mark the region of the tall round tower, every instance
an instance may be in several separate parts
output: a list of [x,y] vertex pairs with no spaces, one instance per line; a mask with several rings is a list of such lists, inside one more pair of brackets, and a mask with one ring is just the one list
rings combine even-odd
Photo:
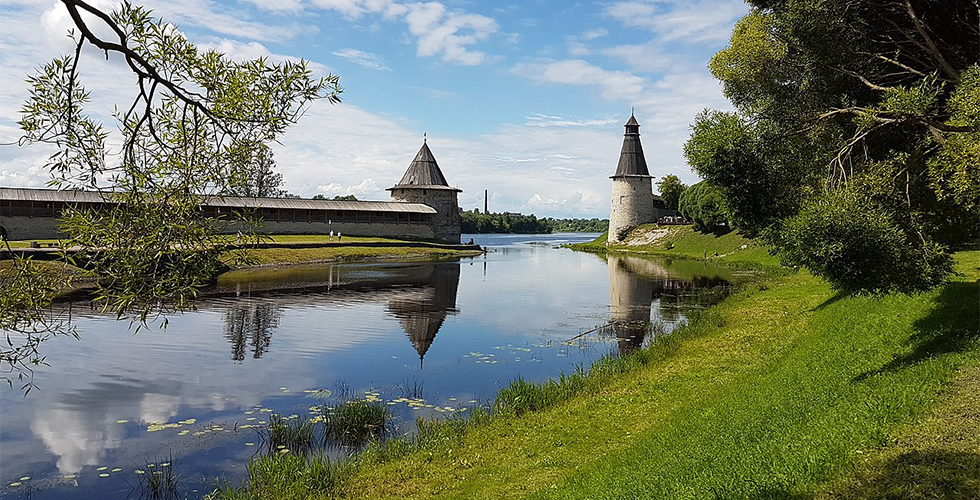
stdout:
[[399,183],[387,190],[391,192],[391,201],[396,202],[422,203],[435,209],[438,213],[429,215],[434,239],[454,243],[460,243],[461,227],[458,204],[458,195],[462,190],[449,186],[425,140],[424,139],[423,145]]
[[607,243],[619,243],[624,239],[629,230],[641,224],[653,222],[654,210],[652,188],[652,177],[648,170],[639,136],[639,124],[631,112],[631,117],[625,125],[625,135],[617,170],[613,177],[610,219]]

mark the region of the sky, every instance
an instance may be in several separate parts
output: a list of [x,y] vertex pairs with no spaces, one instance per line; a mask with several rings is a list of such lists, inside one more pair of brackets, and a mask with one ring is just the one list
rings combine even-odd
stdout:
[[[287,191],[305,197],[353,194],[365,200],[388,200],[386,189],[397,183],[421,146],[424,135],[449,183],[462,189],[459,205],[466,210],[483,206],[484,189],[489,192],[489,210],[529,213],[542,217],[608,217],[612,175],[616,170],[625,123],[634,107],[649,170],[656,180],[673,173],[689,184],[699,181],[684,160],[683,148],[695,116],[703,109],[731,109],[706,67],[711,56],[726,45],[735,22],[749,11],[743,0],[641,0],[586,2],[553,0],[497,1],[447,0],[424,2],[396,0],[133,0],[174,25],[198,46],[214,48],[237,60],[262,56],[275,60],[306,59],[317,75],[337,74],[344,89],[341,105],[318,101],[272,146]],[[19,112],[29,94],[24,79],[45,62],[74,49],[66,35],[72,24],[64,7],[57,0],[0,0],[0,187],[45,187],[50,175],[43,166],[52,149],[45,146],[17,146]],[[113,130],[112,107],[132,101],[136,82],[118,60],[86,47],[80,79],[93,95],[86,109]],[[107,0],[88,0],[103,10],[118,4]]]

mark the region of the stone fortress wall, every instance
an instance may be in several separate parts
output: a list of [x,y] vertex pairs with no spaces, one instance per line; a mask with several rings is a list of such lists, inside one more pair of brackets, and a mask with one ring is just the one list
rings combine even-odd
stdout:
[[[254,209],[261,220],[260,232],[266,234],[327,234],[331,231],[349,236],[366,236],[413,240],[426,240],[453,243],[460,243],[460,220],[457,201],[459,190],[448,185],[427,145],[423,146],[399,184],[391,188],[391,202],[314,200],[259,198],[217,198],[212,203],[201,207],[205,214],[216,217],[236,209]],[[6,229],[10,240],[64,239],[57,220],[68,205],[92,208],[113,204],[100,193],[61,191],[37,189],[0,188],[0,224]],[[227,224],[222,232],[233,234],[238,231],[238,226]],[[408,181],[418,179],[420,170],[426,185],[411,185]]]
[[433,234],[426,239],[433,239],[444,241],[460,242],[461,233],[461,221],[458,208],[458,192],[447,190],[415,189],[405,189],[391,188],[391,202],[419,203],[424,204],[435,209],[437,213],[429,215],[429,221],[425,228]]

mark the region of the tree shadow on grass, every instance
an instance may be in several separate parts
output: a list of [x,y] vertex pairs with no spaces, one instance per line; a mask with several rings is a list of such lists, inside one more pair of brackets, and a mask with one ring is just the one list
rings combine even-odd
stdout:
[[854,381],[858,382],[880,374],[893,372],[937,356],[968,350],[980,337],[980,284],[967,282],[956,282],[946,285],[935,299],[935,306],[929,314],[914,324],[917,334],[911,339],[912,347],[911,352],[895,358],[878,369],[869,371],[855,377]]
[[963,500],[980,498],[980,454],[967,452],[931,451],[914,450],[900,455],[890,460],[880,467],[876,467],[870,472],[859,475],[856,479],[833,492],[830,498],[865,499],[932,499]]
[[818,305],[811,309],[811,312],[818,311],[830,306],[840,300],[851,296],[843,292],[837,292],[831,297],[826,300],[822,303]]

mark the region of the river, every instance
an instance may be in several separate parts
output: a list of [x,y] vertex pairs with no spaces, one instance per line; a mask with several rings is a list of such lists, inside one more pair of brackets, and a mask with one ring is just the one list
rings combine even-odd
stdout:
[[[17,387],[0,389],[0,498],[107,500],[142,497],[140,472],[169,467],[180,475],[180,497],[199,498],[213,488],[218,478],[241,481],[249,458],[260,448],[258,430],[273,415],[309,415],[310,406],[352,395],[381,400],[393,413],[397,433],[412,433],[416,416],[440,418],[491,402],[498,389],[518,376],[537,382],[590,364],[602,356],[629,351],[645,343],[648,319],[668,333],[690,309],[704,306],[702,290],[723,288],[731,274],[724,268],[698,262],[595,255],[558,248],[563,243],[590,241],[595,234],[559,234],[551,235],[464,235],[489,249],[485,256],[438,262],[345,263],[238,271],[222,276],[214,296],[199,301],[196,310],[169,318],[169,326],[134,331],[130,324],[74,306],[79,339],[56,337],[40,347],[49,366],[38,367],[33,378],[38,389],[25,396]],[[422,398],[423,404],[407,405],[402,398]],[[580,333],[612,324],[580,338]]]

